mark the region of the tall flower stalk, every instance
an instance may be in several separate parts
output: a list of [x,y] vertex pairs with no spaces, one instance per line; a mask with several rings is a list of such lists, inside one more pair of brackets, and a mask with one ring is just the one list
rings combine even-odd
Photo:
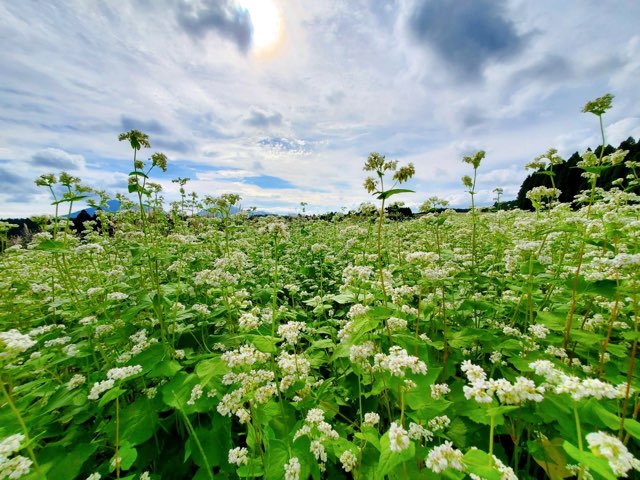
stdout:
[[[483,158],[485,157],[485,151],[481,150],[470,156],[463,156],[463,162],[469,164],[473,167],[473,178],[467,175],[462,177],[462,181],[465,187],[467,187],[471,198],[472,230],[471,246],[472,262],[472,273],[474,294],[476,293],[477,277],[477,219],[477,211],[475,207],[475,200],[477,175],[477,171]],[[478,327],[478,318],[476,309],[474,306],[474,321]]]
[[142,148],[151,148],[148,135],[138,130],[134,129],[119,135],[119,141],[128,140],[134,153],[133,162],[134,170],[129,173],[129,185],[128,189],[130,193],[137,193],[142,228],[146,237],[147,214],[143,202],[143,195],[150,196],[151,192],[146,187],[148,176],[152,169],[157,166],[165,173],[167,169],[167,158],[165,154],[158,152],[152,154],[150,167],[145,171],[146,166],[144,161],[137,159],[137,153]]
[[[364,186],[368,193],[375,195],[376,199],[380,200],[380,208],[378,217],[377,236],[377,247],[378,271],[385,305],[387,301],[386,289],[384,279],[382,251],[382,227],[384,219],[385,205],[386,200],[392,196],[400,193],[411,192],[414,190],[394,188],[399,184],[406,182],[415,174],[415,169],[413,164],[411,163],[398,169],[398,163],[396,160],[392,161],[387,161],[384,155],[374,152],[369,155],[363,170],[370,172],[374,172],[377,178],[370,176],[365,179]],[[387,172],[394,172],[392,178],[394,182],[391,188],[385,189],[384,180]]]

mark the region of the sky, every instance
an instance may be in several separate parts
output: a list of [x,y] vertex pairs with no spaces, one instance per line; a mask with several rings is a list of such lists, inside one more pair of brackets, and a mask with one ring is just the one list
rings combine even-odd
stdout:
[[0,217],[20,217],[53,212],[50,193],[33,182],[39,175],[65,170],[92,187],[125,194],[133,156],[128,142],[118,142],[118,134],[135,128],[148,134],[152,148],[140,150],[141,159],[162,151],[169,159],[168,172],[152,170],[151,180],[162,185],[167,204],[179,198],[176,177],[190,178],[185,189],[200,196],[240,193],[243,206],[278,213],[298,213],[305,201],[307,213],[348,210],[374,198],[363,189],[364,164],[370,152],[380,152],[388,159],[415,165],[416,175],[406,186],[416,192],[394,197],[415,208],[434,194],[461,208],[471,203],[460,178],[473,171],[461,158],[481,149],[487,152],[477,173],[477,204],[492,205],[496,186],[504,189],[503,201],[515,198],[526,173],[524,165],[549,148],[556,147],[564,158],[599,144],[598,117],[580,112],[585,103],[609,92],[615,95],[614,106],[605,116],[607,142],[615,145],[630,136],[640,138],[640,34],[637,27],[639,0],[128,0],[0,1]]

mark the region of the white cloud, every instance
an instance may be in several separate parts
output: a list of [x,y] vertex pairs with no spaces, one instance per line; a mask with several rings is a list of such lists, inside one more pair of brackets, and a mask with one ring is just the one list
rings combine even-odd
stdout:
[[[474,67],[478,76],[472,82],[449,70],[447,62],[410,36],[408,24],[419,0],[324,2],[278,0],[284,37],[278,48],[269,52],[252,50],[247,42],[245,22],[239,30],[229,30],[230,20],[213,14],[197,24],[195,34],[180,23],[177,2],[147,2],[143,12],[134,0],[91,5],[77,0],[64,7],[8,2],[0,3],[0,29],[5,40],[0,56],[3,72],[0,88],[0,164],[28,183],[51,168],[33,165],[33,157],[74,167],[84,181],[112,191],[126,188],[126,173],[133,154],[127,144],[117,142],[117,134],[128,128],[148,129],[153,147],[144,158],[157,149],[166,151],[179,176],[194,178],[187,186],[204,194],[235,187],[245,196],[244,204],[273,202],[274,209],[306,201],[318,208],[338,210],[342,205],[352,207],[369,198],[362,188],[362,165],[372,150],[404,162],[413,161],[417,168],[418,200],[433,195],[448,196],[462,206],[469,203],[458,178],[469,171],[460,158],[480,148],[488,151],[478,177],[487,191],[504,182],[505,200],[524,177],[523,164],[553,145],[566,155],[596,144],[599,132],[594,117],[580,113],[583,103],[610,90],[617,96],[606,118],[609,141],[639,135],[637,78],[640,73],[640,41],[634,19],[640,16],[640,4],[624,2],[580,2],[562,8],[552,1],[506,0],[502,13],[521,43],[520,50],[504,57],[492,54]],[[261,175],[273,176],[295,185],[296,189],[266,189],[230,178],[247,179]],[[18,205],[0,193],[0,216],[18,212]],[[176,186],[158,172],[153,179],[162,179],[168,201],[177,199]],[[31,198],[29,208],[47,210],[46,195]],[[612,28],[588,28],[584,25],[616,26]]]

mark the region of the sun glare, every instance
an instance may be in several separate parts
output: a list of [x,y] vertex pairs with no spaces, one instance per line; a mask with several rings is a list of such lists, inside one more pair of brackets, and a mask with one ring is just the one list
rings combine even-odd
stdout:
[[282,20],[280,12],[273,0],[241,0],[240,4],[247,9],[251,17],[253,29],[252,44],[254,49],[258,52],[271,50],[277,46],[282,36]]

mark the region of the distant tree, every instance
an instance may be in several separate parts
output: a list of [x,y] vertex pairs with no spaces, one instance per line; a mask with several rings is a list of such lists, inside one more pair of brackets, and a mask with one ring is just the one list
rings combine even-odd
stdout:
[[[571,203],[580,192],[590,188],[588,180],[582,176],[582,170],[576,166],[583,159],[576,151],[567,161],[553,166],[549,165],[526,177],[521,186],[516,200],[518,209],[533,210],[531,202],[526,196],[527,192],[536,187],[541,186],[553,188],[554,184],[561,192],[559,201],[563,203]],[[634,174],[629,165],[633,162],[640,162],[640,144],[630,137],[622,142],[618,148],[630,152],[625,156],[625,161],[604,171],[598,181],[598,187],[608,190],[614,186],[614,182],[621,184],[621,188],[640,194],[640,188],[633,183]],[[617,149],[607,144],[602,155],[609,155]],[[600,158],[602,146],[598,146],[593,152]],[[552,167],[554,176],[549,175]],[[543,175],[537,174],[547,172]]]

